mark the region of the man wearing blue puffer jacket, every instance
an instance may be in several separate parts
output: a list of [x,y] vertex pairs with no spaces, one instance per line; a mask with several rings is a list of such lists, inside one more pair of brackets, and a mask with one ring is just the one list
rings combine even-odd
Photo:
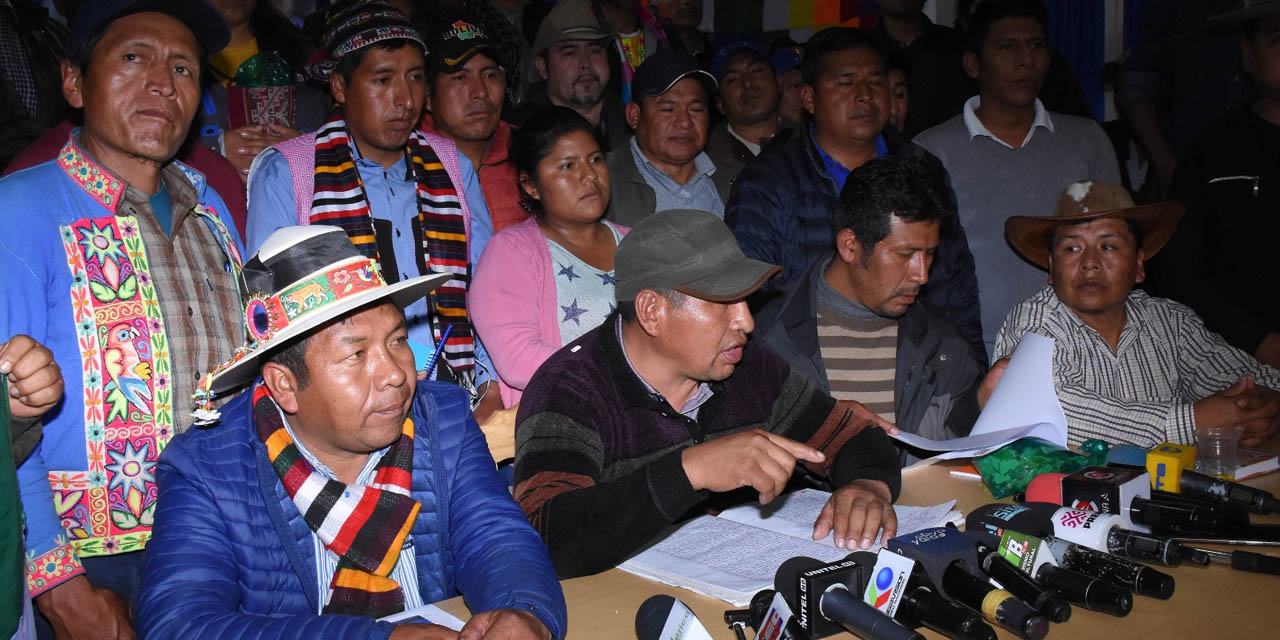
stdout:
[[[545,547],[508,493],[459,387],[418,379],[402,308],[451,277],[438,273],[386,285],[377,262],[358,251],[341,228],[318,225],[278,229],[245,266],[245,322],[252,341],[202,382],[197,417],[212,425],[183,433],[168,445],[157,464],[158,507],[134,618],[142,638],[372,638],[402,640],[421,638],[513,638],[547,640],[565,635],[565,602]],[[377,619],[462,593],[474,615],[459,633],[431,624],[394,625]],[[252,384],[214,414],[207,399],[246,383]]]

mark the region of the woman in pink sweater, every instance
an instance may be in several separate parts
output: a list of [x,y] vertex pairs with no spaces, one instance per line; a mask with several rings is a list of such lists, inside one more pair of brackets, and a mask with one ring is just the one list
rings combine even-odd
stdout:
[[610,174],[592,126],[572,109],[551,106],[532,116],[525,127],[513,133],[510,156],[518,172],[524,204],[534,212],[534,216],[495,235],[487,244],[476,266],[467,302],[475,326],[495,366],[504,407],[514,407],[534,372],[556,350],[599,324],[614,311],[613,276],[615,247],[627,229],[601,219],[610,198]]

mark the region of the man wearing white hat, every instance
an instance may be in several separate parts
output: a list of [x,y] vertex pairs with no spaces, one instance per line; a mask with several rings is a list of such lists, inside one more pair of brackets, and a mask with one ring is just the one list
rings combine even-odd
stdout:
[[565,604],[546,550],[499,478],[461,388],[443,382],[417,381],[403,308],[448,279],[449,274],[432,274],[385,284],[377,261],[362,254],[339,227],[286,227],[272,234],[246,266],[246,327],[253,340],[207,378],[202,388],[214,395],[252,381],[250,388],[223,406],[217,426],[188,432],[172,442],[158,464],[159,506],[135,616],[143,637],[403,638],[436,637],[443,629],[421,624],[393,625],[375,619],[463,593],[475,614],[467,626],[485,637],[559,639],[565,630]]

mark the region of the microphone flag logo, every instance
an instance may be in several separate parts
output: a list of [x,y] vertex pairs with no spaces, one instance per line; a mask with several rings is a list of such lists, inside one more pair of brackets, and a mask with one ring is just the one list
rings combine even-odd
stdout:
[[892,590],[889,588],[893,585],[894,571],[888,566],[882,568],[877,573],[873,582],[874,592],[871,594],[873,599],[872,605],[878,609],[882,609],[892,595]]

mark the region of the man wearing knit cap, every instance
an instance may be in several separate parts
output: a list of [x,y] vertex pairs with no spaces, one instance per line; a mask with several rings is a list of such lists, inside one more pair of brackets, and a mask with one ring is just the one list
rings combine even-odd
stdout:
[[883,526],[886,539],[897,531],[892,503],[901,481],[896,449],[885,432],[897,430],[856,401],[836,401],[749,336],[755,325],[744,299],[779,271],[777,266],[746,258],[723,222],[704,210],[667,210],[648,216],[619,244],[615,262],[617,311],[600,326],[560,350],[543,364],[525,390],[517,416],[514,496],[545,541],[562,578],[597,573],[618,564],[687,514],[756,498],[764,504],[783,492],[794,473],[821,475],[834,493],[814,524],[815,540],[832,534],[838,548],[867,548]]
[[[333,5],[326,16],[325,59],[314,71],[327,79],[338,109],[319,131],[278,144],[258,157],[249,179],[250,203],[246,245],[254,252],[274,229],[297,224],[340,225],[363,253],[380,261],[389,280],[397,281],[434,271],[451,273],[455,276],[429,296],[406,307],[411,342],[417,346],[419,374],[454,381],[471,392],[476,417],[481,421],[501,405],[497,393],[487,393],[487,374],[494,369],[472,329],[465,303],[470,268],[493,231],[484,195],[472,163],[449,138],[416,130],[424,109],[428,67],[423,36],[397,9],[383,2],[356,0]],[[443,342],[443,352],[436,369],[426,372],[432,345]]]

